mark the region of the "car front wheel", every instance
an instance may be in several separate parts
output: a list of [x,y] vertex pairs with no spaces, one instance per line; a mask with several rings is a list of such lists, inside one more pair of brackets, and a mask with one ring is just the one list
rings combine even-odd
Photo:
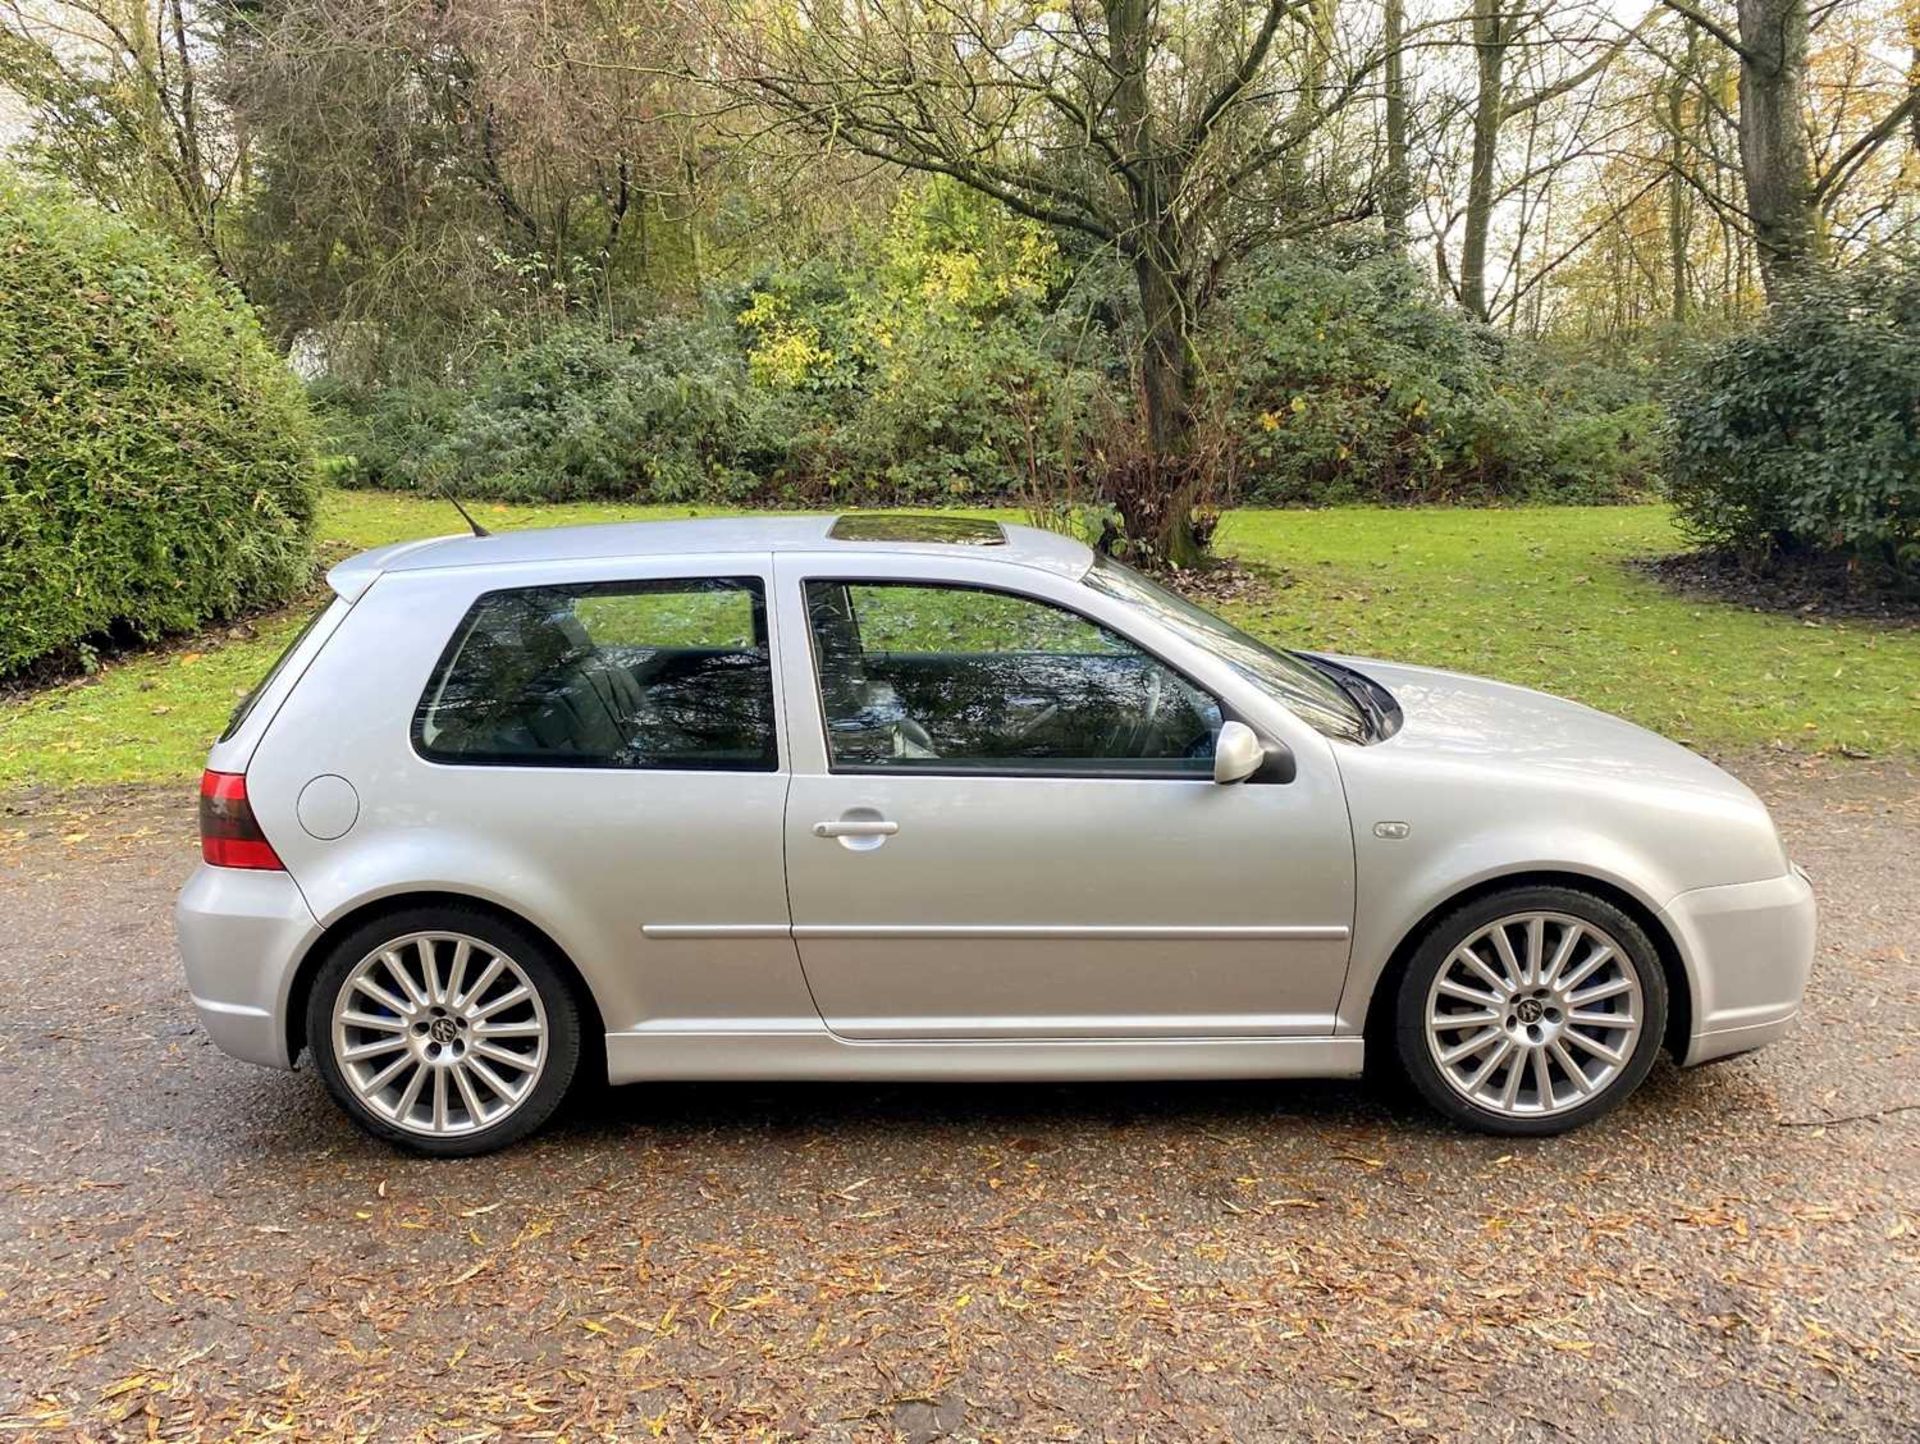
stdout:
[[1543,1135],[1566,1131],[1609,1111],[1631,1094],[1650,1070],[1664,1035],[1668,1003],[1665,976],[1646,932],[1624,911],[1598,896],[1563,887],[1520,887],[1479,898],[1442,919],[1417,949],[1400,984],[1396,1004],[1396,1050],[1406,1072],[1424,1099],[1453,1119],[1484,1132],[1506,1135]]
[[486,913],[447,907],[406,910],[363,925],[334,945],[314,981],[306,1021],[311,1055],[337,1102],[365,1130],[387,1141],[438,1156],[467,1156],[499,1148],[530,1134],[553,1113],[572,1081],[580,1054],[581,1028],[577,1004],[546,944],[534,936]]

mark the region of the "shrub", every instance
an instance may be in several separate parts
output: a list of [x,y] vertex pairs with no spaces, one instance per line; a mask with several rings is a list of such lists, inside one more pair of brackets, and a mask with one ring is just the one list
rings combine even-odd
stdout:
[[660,317],[627,338],[571,326],[487,361],[457,387],[440,377],[364,390],[316,384],[344,483],[399,489],[447,488],[464,497],[558,501],[598,497],[647,501],[916,502],[1009,497],[1020,481],[1051,464],[1033,453],[1057,447],[1062,407],[1071,413],[1091,384],[1043,302],[1058,276],[1057,254],[1038,227],[1013,219],[958,187],[933,185],[903,199],[869,267],[810,263],[768,272],[713,296],[707,315]]
[[938,179],[903,193],[866,267],[837,269],[817,263],[757,278],[736,310],[756,381],[806,394],[815,400],[814,431],[794,459],[788,490],[804,499],[887,503],[1001,499],[1038,471],[1058,470],[1062,431],[1072,434],[1091,384],[1065,313],[1048,304],[1066,272],[1045,228],[1011,214],[956,183]]
[[403,489],[447,487],[459,495],[507,500],[639,499],[663,502],[739,499],[784,465],[797,428],[794,405],[782,393],[750,384],[743,356],[722,324],[698,319],[663,318],[632,338],[612,338],[587,328],[563,328],[488,365],[460,392],[436,382],[384,387],[369,394],[325,396],[333,445],[345,455],[340,470],[345,483]]
[[431,484],[428,461],[451,433],[465,395],[457,388],[431,380],[363,387],[320,378],[309,389],[321,422],[333,480],[341,485],[405,491]]
[[[491,360],[457,386],[442,378],[329,397],[328,412],[348,483],[414,489],[445,483],[464,495],[504,499],[776,502],[816,505],[1066,500],[1163,482],[1128,439],[1130,278],[1112,263],[1085,263],[1073,274],[1043,230],[948,182],[908,190],[863,259],[773,267],[711,295],[706,316],[660,318],[626,339],[571,327]],[[1632,367],[1525,345],[1464,319],[1411,264],[1379,253],[1376,248],[1275,246],[1245,266],[1199,342],[1201,433],[1195,448],[1209,499],[1261,502],[1617,501],[1647,490],[1653,462],[1651,382]]]
[[1705,546],[1760,557],[1790,552],[1837,553],[1912,584],[1920,581],[1920,263],[1908,257],[1810,277],[1773,305],[1758,325],[1704,353],[1684,374],[1671,391],[1665,438],[1669,485],[1684,528]]
[[1443,309],[1410,265],[1381,255],[1350,263],[1304,248],[1283,248],[1251,263],[1220,304],[1218,338],[1207,350],[1211,376],[1231,387],[1230,426],[1245,452],[1244,497],[1265,502],[1438,499],[1458,491],[1474,474],[1482,407],[1492,395],[1493,344],[1456,313]]
[[1224,421],[1240,451],[1242,500],[1269,503],[1376,501],[1395,503],[1515,500],[1618,501],[1646,488],[1654,452],[1647,435],[1653,408],[1630,384],[1568,385],[1566,359],[1517,345],[1442,302],[1423,275],[1401,258],[1360,249],[1282,246],[1254,259],[1221,302],[1206,352],[1209,380],[1229,398]]
[[317,489],[310,416],[300,387],[237,295],[157,239],[102,211],[0,174],[0,675],[110,631],[148,639],[283,600],[310,576],[310,539]]

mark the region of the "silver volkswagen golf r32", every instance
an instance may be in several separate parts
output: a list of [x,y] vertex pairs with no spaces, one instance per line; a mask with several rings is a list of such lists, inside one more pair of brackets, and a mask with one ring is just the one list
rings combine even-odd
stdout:
[[202,780],[203,859],[177,905],[187,980],[204,1026],[228,1053],[285,1069],[306,1050],[342,1108],[370,1133],[435,1154],[473,1154],[526,1136],[589,1068],[611,1079],[1043,1079],[1346,1076],[1386,1063],[1452,1119],[1498,1134],[1558,1133],[1620,1104],[1665,1048],[1687,1066],[1750,1050],[1783,1035],[1797,1015],[1814,945],[1813,894],[1750,790],[1684,748],[1594,710],[1515,687],[1422,668],[1275,650],[1071,539],[983,520],[870,515],[612,525],[406,543],[362,554],[330,573],[335,598],[236,713]]

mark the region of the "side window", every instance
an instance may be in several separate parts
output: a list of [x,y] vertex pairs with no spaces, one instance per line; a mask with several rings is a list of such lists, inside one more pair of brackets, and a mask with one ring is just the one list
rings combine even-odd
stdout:
[[763,584],[755,578],[702,578],[519,589],[485,594],[469,609],[427,688],[416,713],[415,744],[431,760],[477,764],[712,770],[772,770],[778,765]]
[[1210,775],[1215,738],[1223,720],[1217,700],[1120,636],[1069,610],[1030,598],[975,587],[878,582],[809,581],[806,587],[819,684],[834,767],[950,771]]

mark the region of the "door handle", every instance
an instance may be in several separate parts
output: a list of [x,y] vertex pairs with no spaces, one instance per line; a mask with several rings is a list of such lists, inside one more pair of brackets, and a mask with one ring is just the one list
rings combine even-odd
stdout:
[[816,837],[831,839],[849,837],[885,837],[897,834],[899,827],[897,821],[861,818],[844,819],[817,822],[813,827],[813,832]]

